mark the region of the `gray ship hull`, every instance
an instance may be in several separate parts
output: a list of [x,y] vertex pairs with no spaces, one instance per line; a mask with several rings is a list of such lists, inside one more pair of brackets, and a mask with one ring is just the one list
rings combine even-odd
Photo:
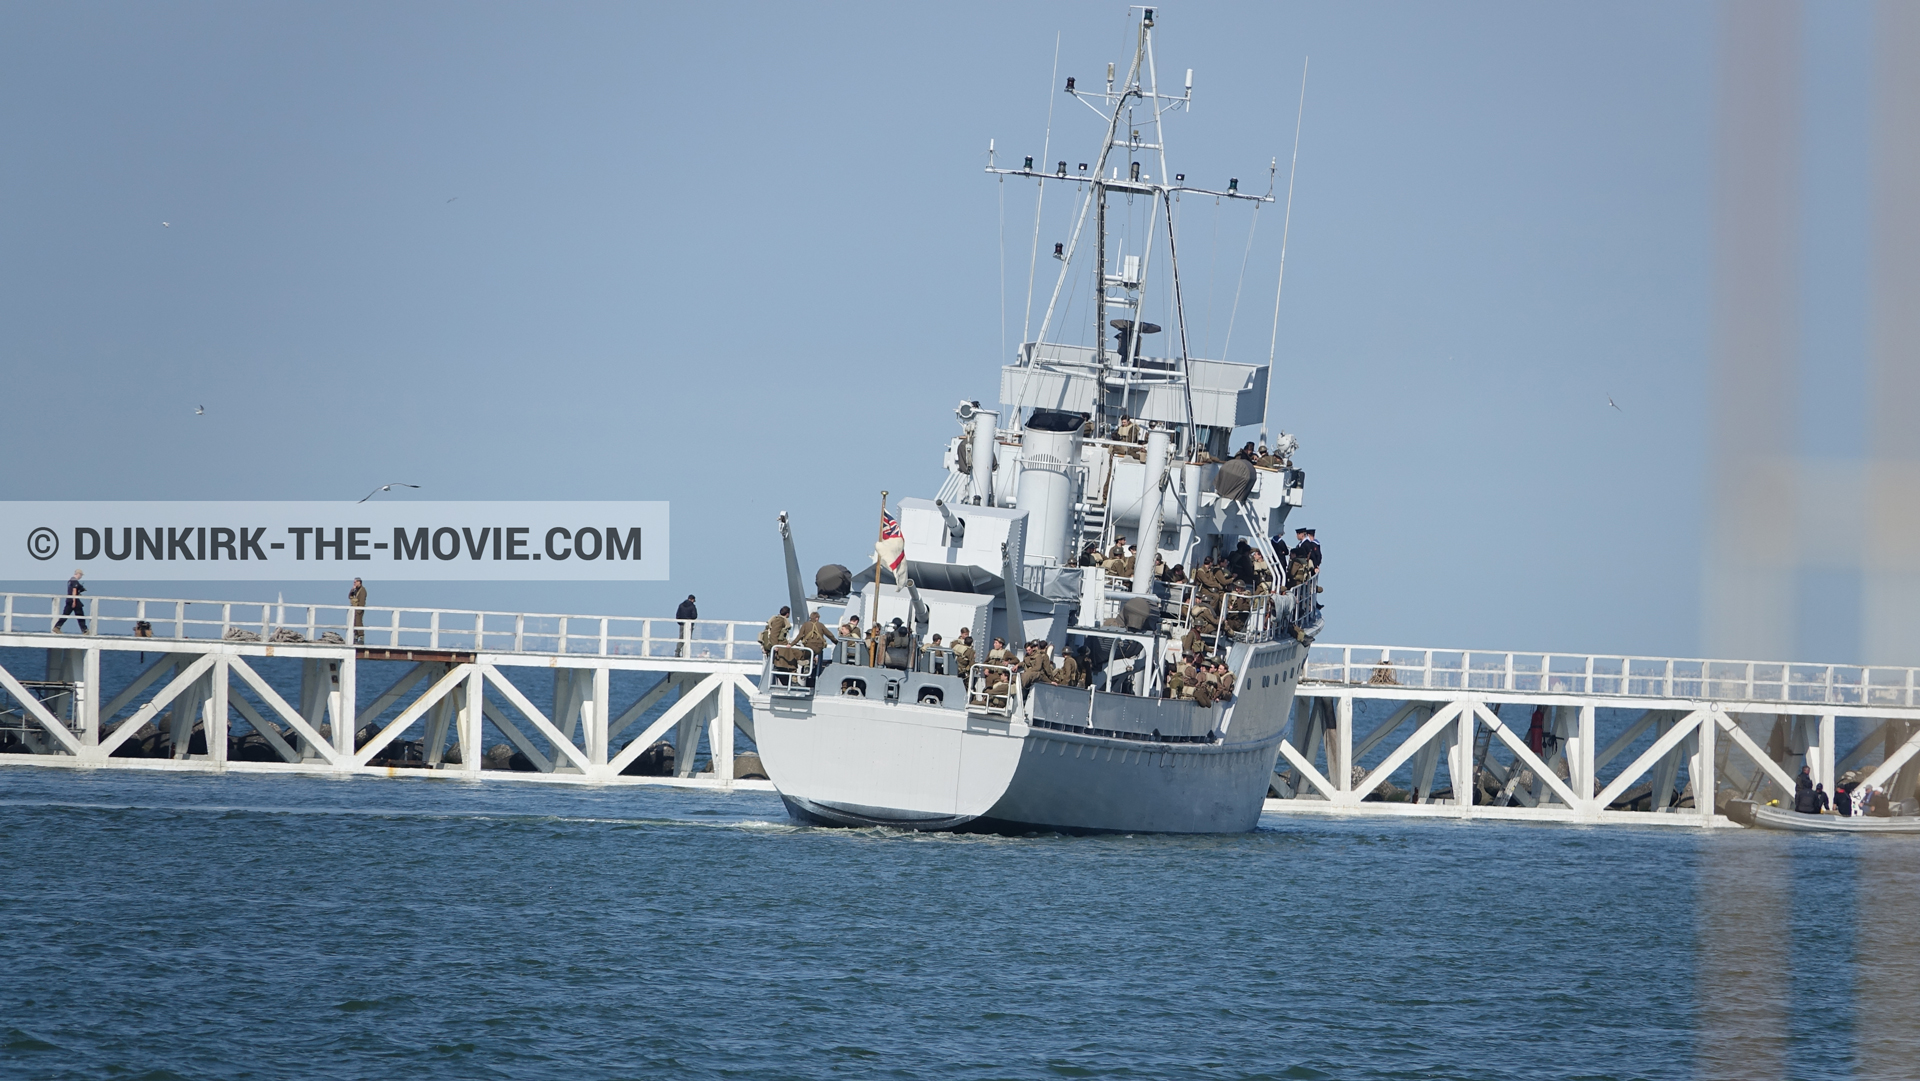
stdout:
[[[1306,650],[1300,643],[1287,641],[1235,647],[1241,688],[1230,707],[1212,707],[1053,688],[1025,700],[1014,718],[992,717],[964,710],[823,696],[805,700],[755,699],[762,761],[794,820],[813,825],[966,831],[1099,833],[1108,832],[1220,833],[1249,831],[1257,826]],[[1173,725],[1177,712],[1193,718],[1187,731],[1123,732],[1144,710],[1162,725]]]

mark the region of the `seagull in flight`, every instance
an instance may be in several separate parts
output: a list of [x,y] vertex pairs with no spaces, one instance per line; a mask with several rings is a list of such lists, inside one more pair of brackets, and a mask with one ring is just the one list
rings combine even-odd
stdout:
[[1614,401],[1609,395],[1607,398],[1607,404],[1611,407],[1618,411],[1624,412]]
[[163,227],[170,227],[170,222],[163,221],[162,223]]
[[402,482],[393,482],[379,487],[374,490],[357,502],[363,503],[370,499],[372,496],[381,492],[390,492],[394,486],[418,489],[421,485],[409,484]]
[[201,404],[196,406],[195,415],[204,415],[205,410],[203,404]]
[[456,196],[455,197],[449,198],[446,202],[449,204],[454,201],[455,201],[460,197]]

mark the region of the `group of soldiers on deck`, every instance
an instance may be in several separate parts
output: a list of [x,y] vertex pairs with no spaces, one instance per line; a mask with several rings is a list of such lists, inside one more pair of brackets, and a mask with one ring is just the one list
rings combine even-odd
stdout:
[[[951,644],[944,644],[938,633],[924,646],[916,642],[898,619],[884,627],[876,625],[862,634],[858,615],[849,615],[836,632],[828,629],[815,611],[796,629],[790,624],[791,609],[783,606],[760,635],[761,645],[771,653],[775,672],[800,673],[811,686],[810,660],[823,657],[842,640],[865,641],[868,665],[911,668],[918,650],[931,652],[935,670],[950,667],[949,674],[966,676],[978,662],[989,667],[975,689],[992,697],[995,705],[1004,705],[1015,680],[1023,691],[1040,683],[1082,689],[1089,687],[1093,660],[1085,648],[1063,647],[1056,662],[1052,646],[1045,640],[1030,640],[1021,652],[1008,647],[1004,639],[995,637],[984,657],[977,655],[970,628],[962,628]],[[1177,658],[1167,664],[1161,683],[1164,697],[1189,700],[1204,707],[1232,702],[1236,677],[1223,661],[1211,655],[1196,623]],[[1212,560],[1202,566],[1208,580],[1214,580]]]
[[[1158,422],[1141,423],[1123,412],[1112,430],[1112,441],[1126,445],[1115,450],[1117,454],[1137,460],[1145,460],[1145,444],[1152,429],[1162,427]],[[1286,454],[1270,450],[1264,443],[1257,445],[1250,441],[1230,457],[1246,460],[1261,470],[1278,471],[1290,468],[1291,463]],[[1203,447],[1197,445],[1191,449],[1190,460],[1196,464],[1215,464],[1221,461]],[[1090,418],[1086,423],[1085,432],[1090,436],[1097,434],[1094,423]]]
[[1216,704],[1228,704],[1233,700],[1237,678],[1223,660],[1209,658],[1203,654],[1185,653],[1178,658],[1168,662],[1163,684],[1166,689],[1166,697],[1190,700],[1204,707]]

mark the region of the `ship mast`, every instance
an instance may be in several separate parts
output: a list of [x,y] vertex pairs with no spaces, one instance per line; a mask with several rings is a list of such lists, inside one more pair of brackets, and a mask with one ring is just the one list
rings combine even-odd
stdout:
[[[1224,191],[1186,185],[1184,173],[1168,177],[1162,117],[1167,110],[1191,108],[1193,75],[1189,69],[1183,94],[1160,94],[1152,49],[1154,8],[1140,6],[1135,51],[1123,80],[1115,81],[1116,66],[1109,63],[1105,92],[1082,91],[1069,76],[1063,90],[1101,117],[1106,127],[1099,154],[1090,173],[1083,167],[1071,175],[1064,160],[1050,170],[1027,156],[1021,169],[997,167],[989,154],[988,173],[1089,185],[1068,243],[1057,253],[1063,262],[1035,340],[1022,346],[1022,365],[1031,368],[1038,362],[1038,345],[1046,342],[1090,213],[1094,220],[1094,343],[1091,356],[1097,387],[1093,406],[1097,428],[1108,428],[1110,387],[1118,387],[1117,401],[1125,403],[1128,390],[1137,384],[1178,382],[1187,404],[1183,446],[1190,448],[1195,438],[1190,390],[1187,386],[1188,350],[1172,218],[1175,195],[1185,193],[1258,203],[1275,201],[1272,193],[1256,195],[1239,192],[1237,178]],[[1178,331],[1177,368],[1171,380],[1163,371],[1144,372],[1135,365],[1148,327],[1142,320],[1147,277],[1161,213],[1165,212],[1175,324]],[[1109,274],[1108,225],[1109,195],[1116,193],[1149,197],[1147,238],[1139,256],[1118,275]],[[1152,143],[1142,142],[1140,129],[1126,124],[1127,176],[1112,164],[1129,111],[1143,104],[1151,106]],[[1127,314],[1117,353],[1108,350],[1109,310],[1122,307]],[[1159,175],[1143,175],[1136,153],[1155,152]]]

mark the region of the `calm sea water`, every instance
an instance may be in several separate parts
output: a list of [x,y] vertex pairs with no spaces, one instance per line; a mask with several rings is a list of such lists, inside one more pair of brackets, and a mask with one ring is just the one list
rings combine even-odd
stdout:
[[1227,837],[993,838],[794,828],[771,795],[410,780],[174,776],[3,768],[0,787],[0,1074],[34,1078],[501,1078],[750,1077],[1537,1078],[1920,1076],[1918,844],[1717,831],[1270,818],[1257,833]]

